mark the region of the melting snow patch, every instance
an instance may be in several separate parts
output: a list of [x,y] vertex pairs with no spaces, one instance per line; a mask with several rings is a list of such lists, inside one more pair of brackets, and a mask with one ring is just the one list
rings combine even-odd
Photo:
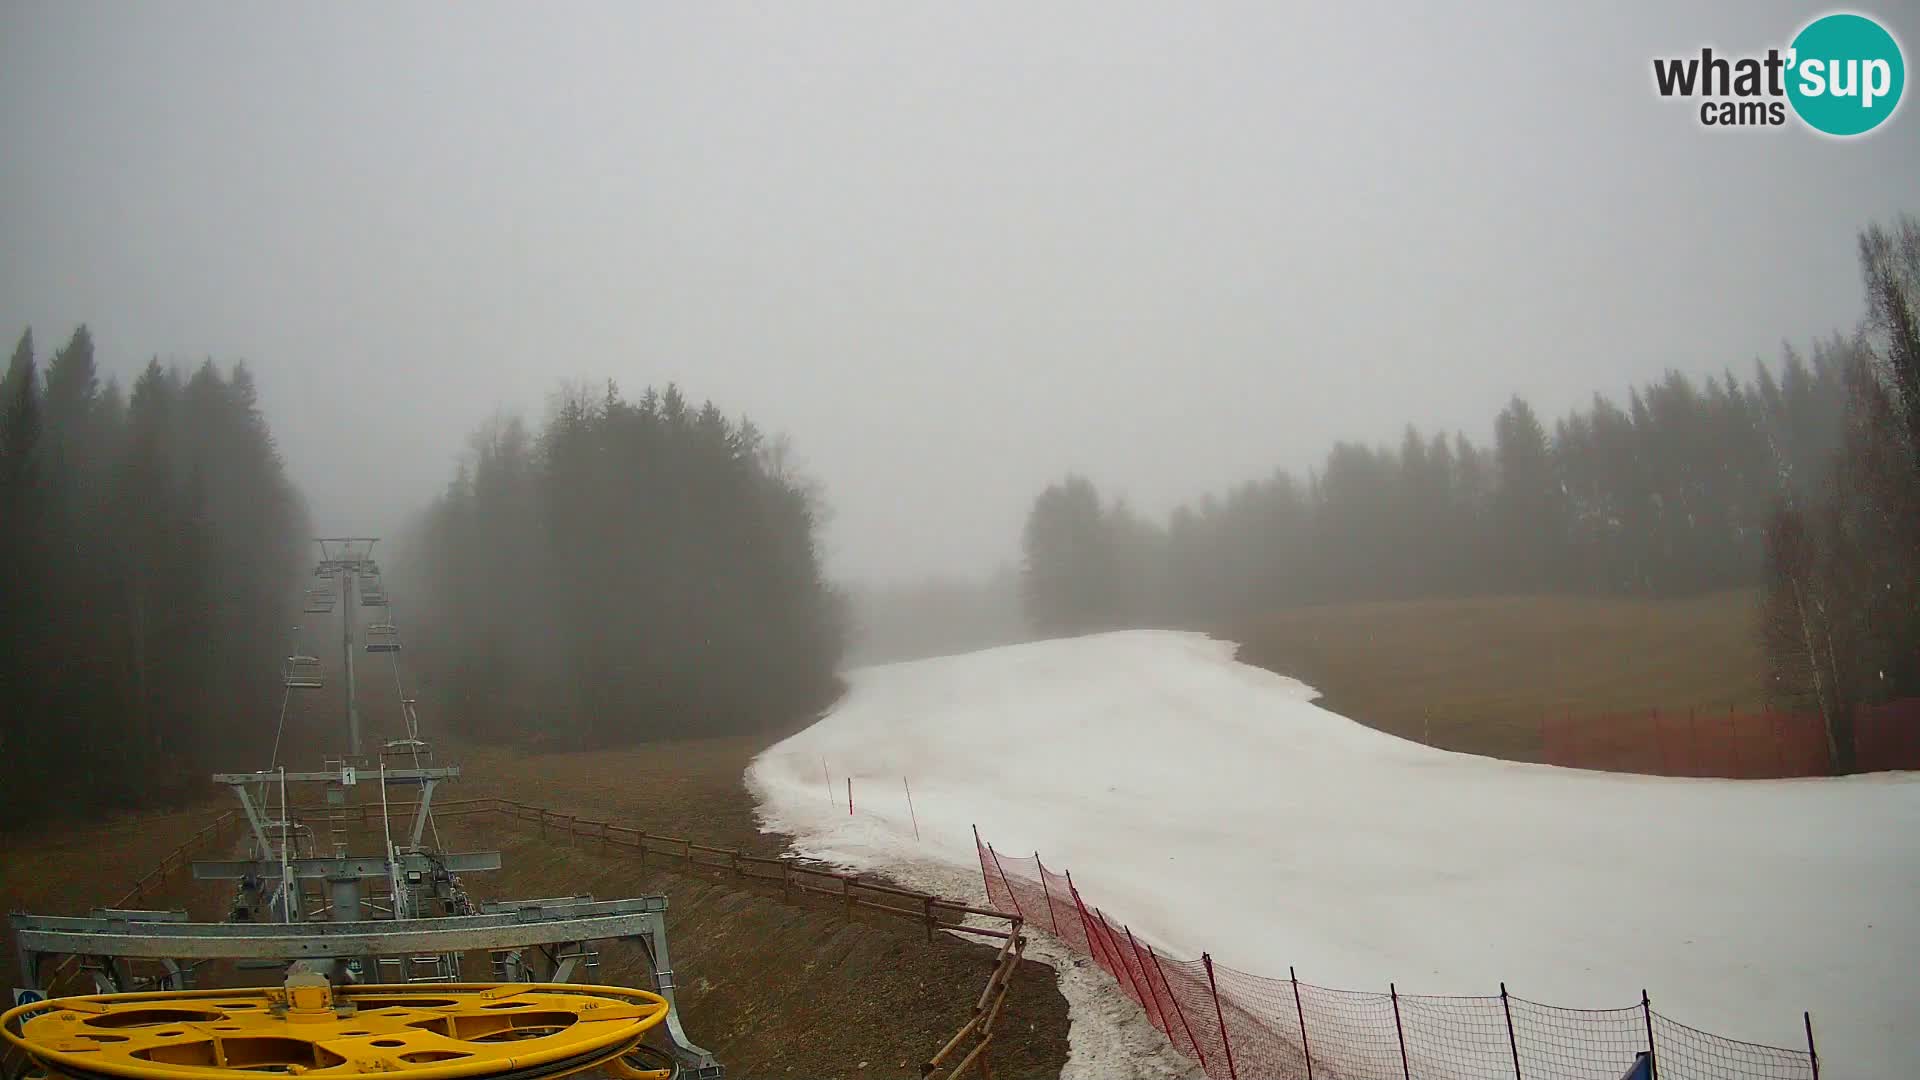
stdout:
[[[1826,1077],[1920,1075],[1920,1047],[1909,1027],[1920,1011],[1920,773],[1786,781],[1689,780],[1617,775],[1506,762],[1440,751],[1381,734],[1316,706],[1311,687],[1234,661],[1235,645],[1196,634],[1134,631],[1047,641],[854,671],[847,696],[820,722],[762,753],[747,773],[767,827],[792,835],[802,854],[888,875],[960,899],[982,895],[971,825],[1011,856],[1041,851],[1052,870],[1071,869],[1083,895],[1158,948],[1280,978],[1295,964],[1304,980],[1332,987],[1452,994],[1493,994],[1503,979],[1517,995],[1571,1008],[1636,1004],[1643,985],[1669,1017],[1737,1039],[1801,1046],[1800,1010],[1812,1010]],[[1164,1041],[1143,1022],[1095,1027],[1103,1013],[1142,1014],[1095,970],[1052,957],[1074,1012],[1074,1065],[1100,1073]],[[1141,1068],[1162,1076],[1179,1058]]]

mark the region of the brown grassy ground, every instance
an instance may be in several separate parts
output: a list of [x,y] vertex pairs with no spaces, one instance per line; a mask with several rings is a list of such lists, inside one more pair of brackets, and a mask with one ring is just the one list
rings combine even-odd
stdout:
[[[688,1035],[715,1053],[735,1077],[907,1077],[965,1021],[992,967],[993,949],[940,934],[931,946],[917,923],[863,912],[850,918],[836,901],[782,898],[780,890],[653,859],[643,866],[630,852],[582,840],[543,839],[535,828],[489,815],[442,821],[442,839],[449,848],[499,847],[506,869],[468,877],[469,890],[482,899],[590,892],[604,899],[664,892],[669,896],[669,931]],[[508,748],[441,744],[440,760],[462,765],[463,779],[440,788],[439,799],[497,795],[715,844],[765,851],[782,850],[783,838],[759,834],[741,774],[766,739],[685,740],[625,750],[532,754]],[[118,898],[133,881],[226,805],[212,798],[203,808],[0,836],[0,902],[10,910],[79,914]],[[1015,976],[991,1057],[995,1076],[1056,1077],[1066,1057],[1067,1014],[1051,970],[1030,961]],[[195,884],[178,875],[145,906],[184,906],[198,918],[222,918],[228,891],[223,883]],[[599,975],[611,981],[642,977],[634,954],[609,948]]]
[[1537,721],[1545,714],[1595,714],[1660,708],[1754,706],[1763,698],[1763,666],[1755,629],[1756,591],[1743,590],[1670,601],[1561,596],[1472,598],[1315,607],[1290,610],[1220,628],[1220,634],[1243,643],[1241,659],[1303,680],[1321,691],[1329,708],[1381,730],[1456,750],[1524,760],[1537,759]]
[[[459,827],[502,849],[506,870],[469,878],[469,886],[499,896],[543,895],[558,883],[605,899],[663,892],[669,896],[668,931],[688,1036],[711,1051],[737,1076],[917,1078],[920,1064],[966,1021],[992,967],[992,950],[941,934],[929,945],[922,926],[869,912],[849,919],[838,902],[823,898],[784,902],[777,885],[763,886],[656,857],[642,864],[632,852],[583,838],[542,838],[536,827],[488,816]],[[1015,976],[992,1053],[995,1076],[1057,1076],[1066,1054],[1066,1010],[1050,969],[1029,960]],[[603,955],[599,978],[616,983],[645,977],[642,958],[634,950],[615,948]]]
[[745,736],[665,742],[636,747],[576,752],[528,753],[517,748],[482,745],[457,745],[441,751],[439,757],[462,766],[462,779],[445,789],[449,798],[495,796],[545,806],[553,810],[642,827],[649,831],[774,855],[785,848],[785,838],[760,833],[742,775],[753,756],[770,743],[764,736]]
[[[0,832],[0,903],[6,910],[58,915],[86,915],[90,909],[116,902],[166,855],[203,827],[222,808],[210,801],[193,807],[159,813],[129,814],[89,823],[66,820],[44,823],[30,828]],[[0,945],[10,969],[14,959],[11,925],[0,924]]]

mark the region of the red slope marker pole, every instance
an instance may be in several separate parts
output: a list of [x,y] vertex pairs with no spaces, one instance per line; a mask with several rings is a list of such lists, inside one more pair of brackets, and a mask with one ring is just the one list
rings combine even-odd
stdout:
[[849,776],[846,781],[847,786],[848,804],[849,817],[853,815],[854,811],[853,797],[851,791],[851,777]]

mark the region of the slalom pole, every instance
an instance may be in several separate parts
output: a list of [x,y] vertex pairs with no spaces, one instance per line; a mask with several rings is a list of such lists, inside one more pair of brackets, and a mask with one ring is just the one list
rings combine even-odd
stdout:
[[853,798],[851,790],[851,777],[849,776],[846,781],[847,788],[848,808],[849,816],[852,816],[854,812]]
[[920,836],[917,824],[917,815],[914,811],[910,788],[907,778],[903,775],[903,789],[905,790],[916,841],[920,841]]
[[823,780],[830,805],[833,804],[834,800],[831,790],[830,774],[828,770],[826,759],[822,756],[821,761],[823,772]]

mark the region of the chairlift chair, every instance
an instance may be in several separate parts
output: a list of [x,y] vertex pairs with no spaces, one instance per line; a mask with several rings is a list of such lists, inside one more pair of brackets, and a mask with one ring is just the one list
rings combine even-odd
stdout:
[[294,655],[286,658],[283,670],[283,683],[287,689],[321,689],[323,685],[319,670],[319,661],[317,657],[301,655]]
[[368,639],[365,645],[365,651],[370,653],[397,652],[401,650],[396,628],[390,623],[373,624],[368,627]]
[[417,738],[406,738],[387,741],[382,748],[382,757],[416,760],[426,763],[432,760],[431,744]]

